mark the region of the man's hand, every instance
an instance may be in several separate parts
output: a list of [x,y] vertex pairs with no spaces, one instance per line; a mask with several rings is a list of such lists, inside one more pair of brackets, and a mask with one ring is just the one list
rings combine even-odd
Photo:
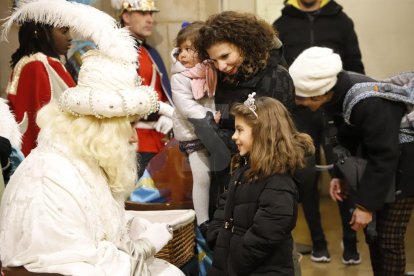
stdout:
[[343,190],[343,184],[341,179],[337,178],[332,178],[332,180],[330,182],[330,186],[329,193],[331,197],[334,201],[338,201],[342,202],[346,197],[346,193]]
[[350,223],[351,227],[351,228],[356,231],[362,229],[366,227],[368,223],[370,223],[372,220],[373,213],[372,212],[368,210],[364,210],[358,207],[354,210]]

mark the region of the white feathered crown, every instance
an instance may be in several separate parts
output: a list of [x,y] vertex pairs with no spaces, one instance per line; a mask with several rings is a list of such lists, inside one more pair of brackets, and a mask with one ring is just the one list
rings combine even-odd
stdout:
[[107,14],[91,6],[64,0],[29,0],[25,1],[20,1],[18,5],[14,10],[11,16],[5,19],[7,21],[3,24],[2,37],[3,40],[7,40],[6,37],[13,23],[21,24],[25,22],[30,21],[51,25],[55,27],[69,27],[72,32],[75,32],[85,39],[93,41],[102,52],[113,58],[119,58],[128,62],[136,62],[136,57],[135,42],[127,29],[119,29],[114,18]]
[[59,99],[61,110],[76,115],[92,115],[98,118],[128,116],[137,114],[144,116],[158,110],[157,95],[155,91],[149,87],[141,86],[137,73],[137,54],[136,43],[127,29],[120,29],[114,19],[107,14],[93,7],[64,0],[33,0],[31,1],[21,1],[3,25],[2,38],[5,39],[13,23],[21,24],[28,21],[51,25],[55,27],[69,27],[71,31],[76,33],[83,38],[93,41],[97,45],[97,49],[85,55],[79,74],[78,85],[65,91]]

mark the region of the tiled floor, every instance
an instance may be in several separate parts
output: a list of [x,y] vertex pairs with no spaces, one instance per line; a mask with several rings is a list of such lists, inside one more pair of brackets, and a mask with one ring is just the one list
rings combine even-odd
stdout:
[[[315,263],[310,260],[310,255],[304,255],[301,260],[302,276],[323,276],[327,275],[342,276],[367,276],[372,275],[369,258],[368,248],[365,242],[364,236],[362,232],[358,233],[359,241],[358,245],[359,251],[362,257],[362,263],[358,265],[348,266],[342,264],[341,260],[342,250],[340,246],[341,236],[340,219],[337,204],[327,197],[321,199],[321,211],[323,227],[328,241],[328,246],[331,256],[331,262],[323,264]],[[407,258],[406,271],[414,271],[414,215],[412,215],[406,237],[406,250]],[[300,210],[297,226],[294,232],[294,238],[297,243],[311,244],[309,232],[303,215],[301,207]]]

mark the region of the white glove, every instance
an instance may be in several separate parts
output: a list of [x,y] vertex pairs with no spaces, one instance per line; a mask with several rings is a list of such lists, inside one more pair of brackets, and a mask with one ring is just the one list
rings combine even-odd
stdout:
[[152,224],[149,220],[136,216],[131,219],[131,220],[129,232],[130,237],[132,240],[136,240],[141,237],[141,236]]
[[170,117],[168,118],[172,118],[174,110],[174,107],[166,103],[160,101],[158,102],[160,107],[159,108],[158,114],[160,115],[164,115]]
[[154,246],[156,250],[156,252],[160,251],[168,242],[168,241],[172,239],[172,233],[170,233],[168,229],[168,225],[165,223],[152,223],[147,229],[140,237],[141,239],[145,238],[149,240]]
[[156,131],[166,134],[173,128],[173,123],[172,119],[166,116],[162,115],[161,115],[158,120],[155,124],[154,126]]
[[155,129],[155,126],[156,122],[154,121],[139,121],[139,122],[135,124],[135,128],[140,129]]

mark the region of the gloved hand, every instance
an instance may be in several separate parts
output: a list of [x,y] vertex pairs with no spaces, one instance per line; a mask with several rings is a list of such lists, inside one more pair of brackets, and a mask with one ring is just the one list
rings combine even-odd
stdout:
[[154,126],[156,131],[166,134],[171,130],[173,126],[173,122],[171,118],[167,117],[168,116],[161,115],[158,120],[155,124]]
[[172,118],[174,110],[174,107],[166,103],[159,101],[160,108],[159,109],[158,114],[161,115],[168,116],[166,117]]
[[135,240],[141,237],[141,236],[152,224],[149,220],[136,216],[131,219],[131,221],[129,231],[130,238],[133,240]]
[[141,238],[145,238],[149,240],[154,246],[156,250],[156,252],[160,251],[168,242],[168,241],[172,239],[172,233],[170,233],[168,229],[168,225],[165,223],[152,223],[147,229],[140,237]]

